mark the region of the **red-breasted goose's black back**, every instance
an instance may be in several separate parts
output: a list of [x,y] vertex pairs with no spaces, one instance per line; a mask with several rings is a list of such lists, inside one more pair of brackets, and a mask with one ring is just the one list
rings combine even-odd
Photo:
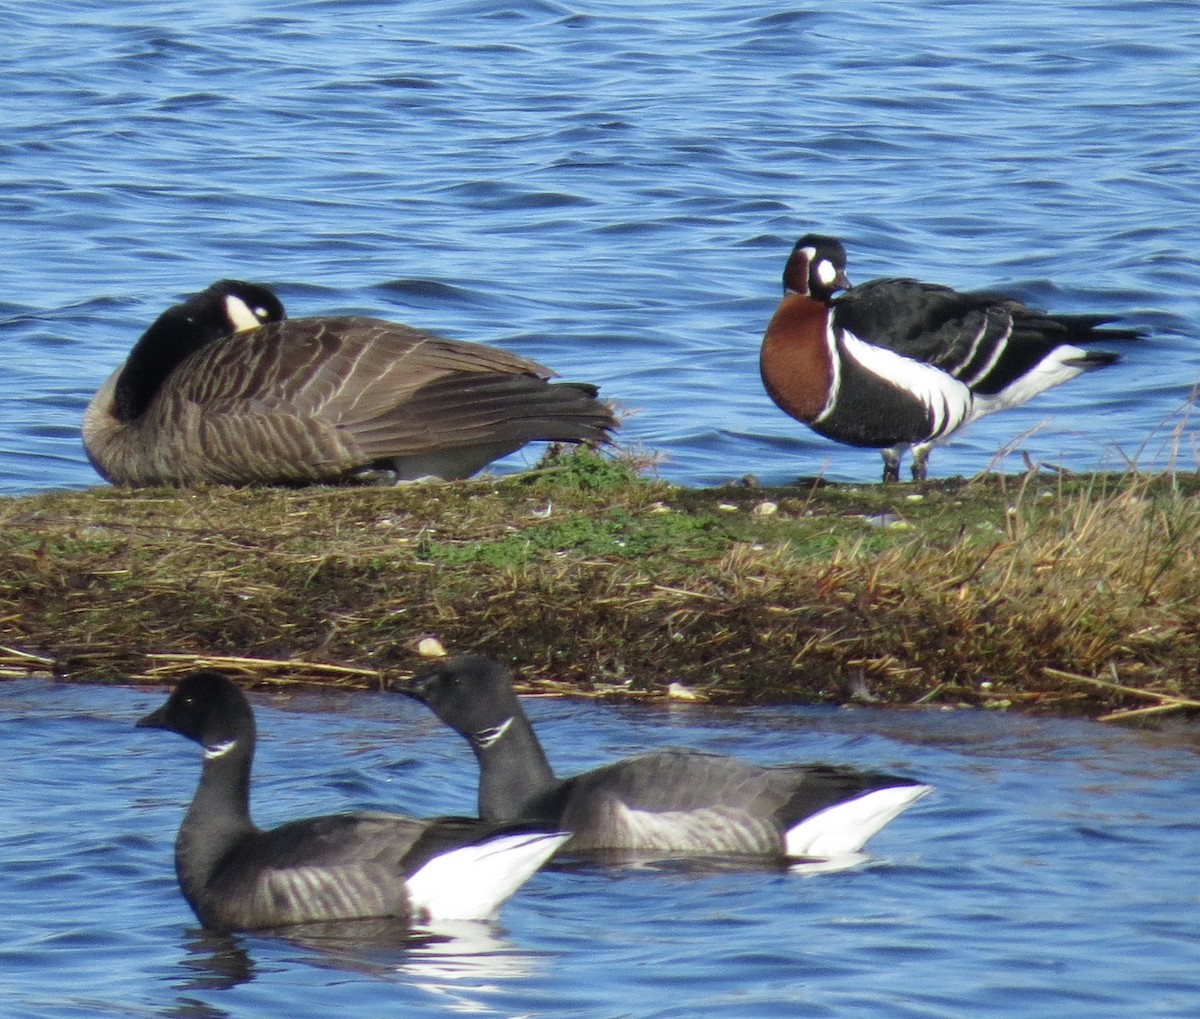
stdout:
[[[988,291],[960,292],[948,287],[905,278],[883,278],[856,285],[832,301],[835,322],[860,338],[936,366],[965,381],[976,394],[995,395],[1032,370],[1058,347],[1093,342],[1111,342],[1135,339],[1141,335],[1137,330],[1102,327],[1113,320],[1110,316],[1051,314],[1034,309],[1008,296]],[[1104,351],[1086,351],[1087,357],[1097,367],[1116,362],[1120,355]]]

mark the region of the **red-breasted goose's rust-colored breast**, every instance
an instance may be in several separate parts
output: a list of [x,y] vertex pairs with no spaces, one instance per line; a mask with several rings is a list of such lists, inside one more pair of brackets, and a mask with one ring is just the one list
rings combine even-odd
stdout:
[[832,357],[827,341],[827,304],[796,293],[787,293],[778,306],[767,328],[760,354],[760,370],[765,389],[774,402],[789,415],[810,425],[826,406],[835,377]]

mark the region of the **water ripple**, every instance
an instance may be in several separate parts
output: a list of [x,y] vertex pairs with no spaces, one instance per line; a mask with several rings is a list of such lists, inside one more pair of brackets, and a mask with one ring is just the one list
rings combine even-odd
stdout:
[[[162,698],[159,693],[21,681],[2,686],[0,735],[10,752],[0,802],[6,825],[0,835],[0,957],[8,977],[0,993],[4,1015],[253,1014],[268,1016],[350,1009],[358,1013],[632,1016],[930,1016],[1051,1014],[1067,1019],[1113,1013],[1191,1016],[1197,1008],[1195,910],[1200,894],[1190,861],[1200,819],[1184,807],[1200,795],[1192,760],[1200,749],[1192,734],[1140,734],[1077,723],[968,712],[890,713],[820,709],[653,708],[535,700],[528,705],[552,759],[565,773],[653,746],[689,745],[764,761],[822,759],[909,772],[934,783],[937,791],[871,841],[872,861],[856,870],[807,878],[767,871],[557,865],[539,874],[506,906],[497,924],[454,925],[413,936],[384,923],[293,931],[289,937],[211,935],[197,929],[175,886],[170,847],[199,764],[186,741],[148,737],[131,723]],[[466,813],[474,807],[473,765],[466,747],[419,706],[393,695],[312,694],[256,698],[260,732],[254,812],[261,823],[347,808]]]
[[[1085,10],[936,2],[920,9],[880,0],[843,12],[682,5],[591,10],[541,3],[432,2],[404,9],[352,0],[241,13],[145,5],[135,20],[120,10],[53,4],[6,17],[10,62],[21,68],[0,119],[10,172],[0,191],[18,259],[11,265],[4,300],[42,315],[6,317],[10,369],[0,390],[0,492],[95,483],[75,436],[77,400],[100,382],[159,309],[222,275],[294,281],[295,314],[361,310],[475,340],[558,335],[552,366],[644,411],[627,422],[627,438],[667,452],[666,477],[698,485],[753,472],[772,482],[824,468],[833,478],[874,478],[876,457],[819,440],[779,413],[762,395],[754,356],[790,242],[811,227],[845,236],[855,278],[906,272],[964,287],[1003,285],[1066,310],[1112,310],[1153,333],[1122,365],[1044,395],[1027,407],[980,422],[934,459],[939,473],[975,472],[1015,435],[1032,454],[1080,468],[1112,466],[1167,421],[1200,373],[1193,333],[1200,274],[1195,258],[1198,31],[1186,4],[1094,2]],[[72,413],[28,404],[64,377],[71,378]],[[389,280],[435,281],[444,292],[396,293]],[[680,363],[722,372],[717,388]],[[463,303],[462,291],[488,293],[486,304]],[[1060,427],[1087,414],[1086,435]],[[1165,463],[1160,451],[1142,454],[1145,467]]]

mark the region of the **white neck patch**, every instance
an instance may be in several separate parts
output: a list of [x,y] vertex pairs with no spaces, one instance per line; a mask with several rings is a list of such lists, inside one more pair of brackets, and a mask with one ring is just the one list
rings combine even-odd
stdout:
[[494,727],[478,731],[471,736],[471,742],[480,749],[488,749],[503,737],[513,722],[513,717],[509,717],[502,723]]
[[233,749],[236,745],[237,740],[229,740],[218,744],[204,746],[204,756],[206,760],[216,759],[223,756]]

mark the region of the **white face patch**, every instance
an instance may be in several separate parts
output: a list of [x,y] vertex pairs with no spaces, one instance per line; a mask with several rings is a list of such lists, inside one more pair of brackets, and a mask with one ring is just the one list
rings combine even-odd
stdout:
[[830,286],[834,283],[838,276],[838,272],[831,262],[827,259],[823,259],[816,265],[816,275],[820,282],[826,286]]
[[481,749],[486,749],[491,747],[503,737],[513,722],[513,718],[509,717],[500,725],[474,733],[471,737],[472,743]]
[[226,295],[225,300],[225,307],[227,318],[236,333],[255,328],[262,324],[265,314],[264,310],[260,308],[252,310],[245,301],[235,295]]
[[230,740],[217,744],[204,746],[204,756],[206,760],[220,758],[226,754],[236,746],[236,740]]

